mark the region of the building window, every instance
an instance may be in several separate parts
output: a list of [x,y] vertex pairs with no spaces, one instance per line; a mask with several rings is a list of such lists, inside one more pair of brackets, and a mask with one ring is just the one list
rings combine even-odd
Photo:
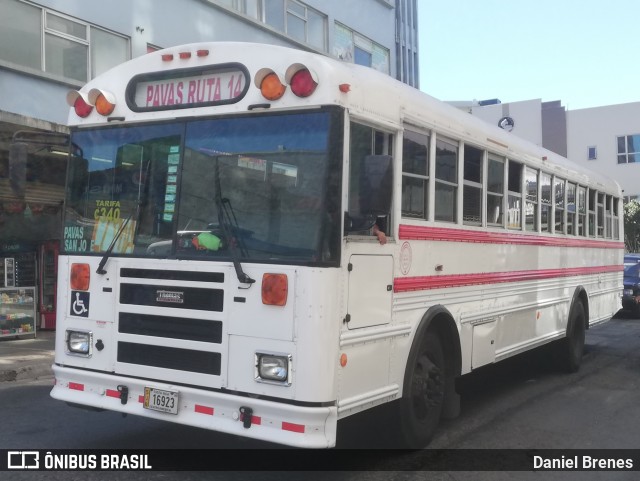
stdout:
[[3,5],[3,14],[0,18],[0,60],[24,68],[42,71],[63,78],[83,83],[118,64],[130,59],[129,42],[128,38],[107,31],[70,17],[17,0],[4,0]]
[[334,31],[334,49],[333,54],[341,60],[370,67],[387,74],[390,72],[390,57],[389,50],[343,25],[335,22]]
[[[276,29],[282,31],[295,40],[308,44],[320,50],[326,51],[326,28],[327,20],[326,16],[295,0],[262,0],[261,4],[264,14],[264,22]],[[246,13],[246,2],[244,2],[245,8]],[[248,6],[253,8],[253,4]]]
[[592,147],[588,147],[588,160],[596,160],[597,158],[597,148],[594,146],[590,146]]
[[634,134],[636,135],[621,136],[617,137],[617,144],[618,162],[619,164],[640,162],[640,134]]

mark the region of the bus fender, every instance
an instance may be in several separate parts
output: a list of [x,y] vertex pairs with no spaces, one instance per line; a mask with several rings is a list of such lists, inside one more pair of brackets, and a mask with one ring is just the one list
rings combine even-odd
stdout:
[[559,340],[555,342],[556,356],[561,370],[568,373],[573,373],[579,370],[584,352],[585,336],[585,332],[589,325],[588,302],[588,297],[586,291],[582,286],[578,286],[574,292],[568,315],[565,336]]
[[[589,329],[589,308],[588,295],[586,291],[583,286],[577,286],[574,292],[571,303],[569,313],[568,319],[572,318],[571,317],[571,313],[575,307],[576,303],[581,302],[584,310],[585,318],[585,329]],[[569,331],[569,322],[567,322],[567,334]]]
[[413,359],[415,351],[419,348],[420,342],[425,336],[427,332],[435,332],[440,339],[445,357],[446,374],[445,396],[441,416],[445,419],[454,419],[460,414],[460,396],[456,390],[456,380],[461,374],[461,350],[459,334],[454,318],[447,308],[441,305],[435,305],[428,309],[422,318],[416,330],[409,354],[405,371],[404,386],[411,382],[408,378],[409,368],[408,364]]

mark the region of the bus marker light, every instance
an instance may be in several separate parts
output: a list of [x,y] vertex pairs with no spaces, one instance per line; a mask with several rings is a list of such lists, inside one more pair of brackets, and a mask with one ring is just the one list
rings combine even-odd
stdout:
[[305,66],[301,64],[292,64],[287,70],[285,77],[295,95],[302,98],[310,96],[315,90],[318,84],[318,80],[317,75],[310,70]]
[[162,58],[163,61],[172,61],[174,57],[173,54],[162,54],[161,58]]
[[85,118],[92,112],[93,108],[88,99],[87,95],[78,91],[69,91],[66,96],[67,104],[72,107],[73,107],[77,115],[82,118]]
[[90,281],[90,269],[89,264],[83,263],[74,263],[71,265],[70,280],[70,286],[72,290],[86,291],[89,289]]
[[342,353],[340,357],[340,363],[341,367],[346,367],[348,360],[347,354],[346,353]]
[[191,52],[180,52],[179,54],[179,58],[182,59],[187,59],[191,58]]
[[351,89],[351,88],[350,84],[344,83],[339,85],[339,90],[343,93],[348,93]]
[[286,274],[282,274],[264,273],[262,281],[262,300],[263,304],[267,305],[282,306],[286,305],[288,293],[288,279]]
[[95,88],[90,90],[88,95],[88,99],[91,104],[95,106],[96,110],[100,115],[107,116],[113,112],[115,108],[115,96],[109,92]]
[[276,74],[272,72],[264,77],[260,85],[260,89],[263,96],[268,100],[277,100],[281,98],[284,94],[286,90],[286,86],[282,84],[280,80]]
[[209,55],[209,50],[207,49],[200,49],[199,51],[198,49],[196,53],[198,57],[205,57]]

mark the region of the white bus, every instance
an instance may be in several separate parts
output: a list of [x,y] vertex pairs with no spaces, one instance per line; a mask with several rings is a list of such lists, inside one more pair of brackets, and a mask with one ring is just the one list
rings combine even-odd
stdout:
[[[243,43],[199,43],[161,50],[124,63],[69,94],[70,155],[59,278],[58,318],[52,397],[77,406],[115,411],[299,447],[332,447],[336,443],[338,420],[386,403],[398,416],[383,432],[397,435],[398,446],[427,446],[441,418],[455,416],[460,409],[455,380],[475,369],[552,342],[560,365],[571,372],[579,368],[587,329],[610,318],[621,302],[623,257],[621,189],[614,182],[375,71],[311,53],[274,46]],[[371,234],[375,226],[387,235],[382,241]]]

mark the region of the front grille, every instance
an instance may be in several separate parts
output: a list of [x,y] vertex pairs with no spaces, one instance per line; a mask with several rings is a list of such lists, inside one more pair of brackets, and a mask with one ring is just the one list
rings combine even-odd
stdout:
[[224,293],[222,289],[217,289],[171,286],[159,286],[122,283],[120,293],[120,304],[138,305],[158,307],[172,307],[184,309],[200,310],[222,312],[223,308],[223,301]]
[[149,269],[129,268],[122,268],[120,271],[120,276],[130,278],[153,279],[171,280],[190,281],[203,282],[224,283],[224,274],[217,272],[205,272],[183,271]]
[[118,351],[117,358],[118,362],[162,368],[193,372],[212,375],[220,375],[221,369],[221,354],[217,352],[200,351],[161,346],[148,345],[126,342],[118,342]]
[[[122,374],[140,373],[140,368],[154,367],[168,370],[160,376],[166,381],[183,382],[187,373],[220,376],[222,368],[222,357],[227,347],[223,337],[225,272],[214,272],[167,269],[122,267],[119,272],[120,278],[117,331],[119,338],[117,344],[118,371]],[[221,381],[208,378],[205,382],[210,386],[218,385]]]
[[215,343],[220,344],[222,340],[222,322],[218,321],[151,315],[128,313],[120,313],[118,331],[122,333],[186,340]]

